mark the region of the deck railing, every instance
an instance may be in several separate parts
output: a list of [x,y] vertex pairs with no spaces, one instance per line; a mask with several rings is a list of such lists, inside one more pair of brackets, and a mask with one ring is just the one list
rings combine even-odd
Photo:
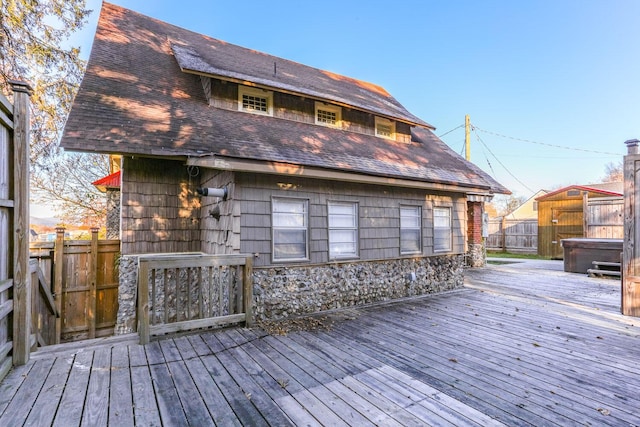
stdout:
[[197,253],[167,254],[146,255],[139,257],[138,280],[138,330],[141,344],[148,343],[151,335],[160,335],[245,322],[250,327],[253,318],[252,307],[253,294],[252,271],[252,257],[244,255],[208,255]]

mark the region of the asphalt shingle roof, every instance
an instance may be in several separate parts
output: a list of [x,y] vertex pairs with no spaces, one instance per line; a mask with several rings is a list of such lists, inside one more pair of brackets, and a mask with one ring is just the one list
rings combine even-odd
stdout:
[[[268,78],[253,69],[251,77],[240,64],[246,54],[246,60],[272,62],[274,57],[230,45],[105,2],[102,9],[86,73],[67,121],[61,144],[67,150],[162,156],[199,156],[211,154],[262,161],[274,161],[382,176],[471,187],[497,193],[510,192],[480,169],[455,153],[432,133],[427,123],[410,114],[381,87],[276,58],[284,76],[286,67],[307,70],[309,76],[324,74],[331,85],[310,85],[306,77],[283,79],[278,87],[322,95],[324,87],[330,87],[326,99],[344,98],[342,102],[354,106],[361,102],[367,110],[422,125],[412,127],[412,143],[395,142],[372,136],[277,118],[220,109],[208,105],[199,77],[183,70],[196,52],[203,64],[189,66],[203,73],[214,73],[208,66],[233,73],[236,66],[246,78]],[[227,62],[215,55],[223,48],[232,50],[232,55],[221,55]],[[191,56],[188,62],[184,57],[186,51]]]

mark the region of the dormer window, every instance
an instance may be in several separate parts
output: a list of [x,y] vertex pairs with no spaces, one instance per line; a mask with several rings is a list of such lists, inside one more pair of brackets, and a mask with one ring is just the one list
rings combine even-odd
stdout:
[[395,140],[395,122],[381,117],[375,116],[375,134],[376,136],[388,139]]
[[315,123],[321,125],[333,127],[341,127],[341,108],[338,106],[327,104],[320,102],[315,102]]
[[238,93],[238,98],[239,110],[252,113],[268,115],[273,115],[273,109],[272,104],[273,94],[272,92],[256,88],[243,86],[239,86]]

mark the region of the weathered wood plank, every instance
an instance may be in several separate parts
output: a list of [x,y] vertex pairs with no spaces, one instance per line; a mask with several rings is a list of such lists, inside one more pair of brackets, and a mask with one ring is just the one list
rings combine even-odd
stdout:
[[150,365],[151,377],[154,385],[155,395],[161,420],[163,425],[188,425],[187,417],[180,403],[180,400],[170,372],[166,364],[163,363]]
[[178,401],[174,402],[174,406],[180,406],[184,409],[189,425],[199,426],[210,425],[212,422],[212,418],[209,412],[189,371],[186,367],[184,362],[182,360],[174,362],[168,362],[169,371],[173,380],[177,394],[180,400],[181,405],[179,405]]
[[106,426],[108,421],[108,413],[109,405],[104,403],[109,402],[110,373],[111,359],[111,348],[103,348],[95,351],[90,373],[89,383],[87,389],[85,402],[81,424],[87,426]]
[[93,357],[94,353],[91,351],[76,354],[73,363],[71,371],[68,377],[59,407],[64,409],[59,411],[56,415],[53,425],[62,427],[74,425],[80,425],[82,418],[83,410]]
[[242,423],[257,426],[267,426],[267,422],[251,402],[251,396],[246,394],[238,385],[230,374],[226,370],[216,356],[206,356],[201,359],[206,369],[211,377],[215,378],[217,384],[229,404]]
[[[289,418],[280,410],[268,392],[255,381],[258,372],[251,372],[255,367],[250,363],[244,365],[237,360],[234,356],[238,353],[236,348],[228,351],[219,353],[217,356],[219,360],[245,393],[262,416],[269,424],[281,426],[291,426],[293,425]],[[277,390],[282,388],[275,380],[266,385],[271,389]],[[244,362],[248,362],[246,358]]]
[[73,362],[73,357],[69,357],[65,358],[61,357],[56,359],[37,399],[24,425],[27,426],[36,426],[51,425],[58,409],[60,400]]
[[161,426],[160,413],[156,401],[155,395],[156,391],[153,384],[149,367],[145,366],[130,366],[131,375],[133,406],[135,425],[154,426]]
[[242,426],[241,423],[216,384],[215,378],[212,378],[210,374],[205,367],[201,360],[198,358],[185,361],[185,364],[199,391],[203,401],[212,417],[216,425]]
[[24,420],[28,415],[53,365],[54,360],[48,360],[37,363],[32,362],[32,366],[23,365],[11,372],[2,383],[0,398],[0,425],[10,425],[16,420]]
[[154,341],[144,346],[145,351],[148,364],[152,365],[165,363],[165,359],[159,341]]

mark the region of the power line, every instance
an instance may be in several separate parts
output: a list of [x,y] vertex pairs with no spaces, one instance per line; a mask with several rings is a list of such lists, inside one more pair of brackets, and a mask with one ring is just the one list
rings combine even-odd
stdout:
[[458,126],[445,133],[438,136],[438,138],[441,138],[446,135],[460,128],[465,126],[466,125],[462,124]]
[[[488,151],[494,158],[507,172],[510,175],[519,183],[528,190],[533,193],[535,192],[524,183],[515,176],[497,157],[489,148],[480,137],[476,131],[476,127],[472,127],[472,131],[473,129],[477,139]],[[488,160],[487,161],[492,171],[493,171],[493,169],[490,164]],[[495,171],[494,174],[495,176]]]
[[480,131],[489,134],[508,139],[540,145],[550,147],[568,150],[573,151],[578,151],[592,153],[619,156],[619,153],[605,152],[578,148],[545,143],[535,141],[519,138],[509,136],[498,133],[485,130],[472,125],[472,129]]

